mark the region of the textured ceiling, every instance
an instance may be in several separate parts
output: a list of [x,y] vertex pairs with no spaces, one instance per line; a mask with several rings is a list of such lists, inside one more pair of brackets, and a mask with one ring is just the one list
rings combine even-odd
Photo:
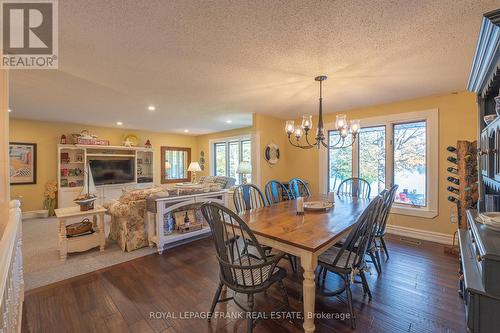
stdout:
[[[460,0],[418,1],[221,1],[155,0],[103,1],[59,0],[59,70],[11,71],[11,108],[15,117],[115,126],[116,121],[123,121],[124,127],[169,132],[181,132],[186,129],[195,134],[246,126],[251,123],[251,113],[264,113],[283,118],[293,118],[305,113],[316,114],[318,87],[312,77],[323,73],[329,76],[324,87],[324,109],[329,112],[429,95],[464,90],[483,14],[498,7],[499,1],[466,1]],[[156,112],[147,111],[147,104],[155,104]]]

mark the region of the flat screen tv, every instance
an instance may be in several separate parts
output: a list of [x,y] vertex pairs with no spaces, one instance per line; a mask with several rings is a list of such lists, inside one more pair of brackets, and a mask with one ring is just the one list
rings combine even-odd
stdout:
[[90,159],[89,163],[94,181],[95,185],[120,184],[134,182],[135,180],[135,166],[134,159],[128,158],[124,159]]

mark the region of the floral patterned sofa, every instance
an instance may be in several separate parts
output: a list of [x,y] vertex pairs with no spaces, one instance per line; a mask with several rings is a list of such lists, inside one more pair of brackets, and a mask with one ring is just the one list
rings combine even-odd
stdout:
[[229,177],[218,176],[216,177],[204,177],[198,183],[203,185],[203,189],[184,189],[180,190],[172,186],[158,186],[147,189],[139,189],[125,190],[119,199],[106,205],[108,212],[112,218],[109,239],[116,241],[123,251],[129,252],[143,247],[148,246],[148,239],[146,219],[146,199],[149,197],[160,197],[180,195],[186,195],[198,192],[216,191],[229,188],[234,185],[236,179]]
[[146,198],[151,195],[156,195],[169,196],[168,191],[160,187],[152,187],[154,188],[146,189],[125,191],[119,199],[113,202],[108,205],[108,212],[112,218],[109,239],[116,241],[123,251],[129,252],[147,246],[148,240],[146,220]]

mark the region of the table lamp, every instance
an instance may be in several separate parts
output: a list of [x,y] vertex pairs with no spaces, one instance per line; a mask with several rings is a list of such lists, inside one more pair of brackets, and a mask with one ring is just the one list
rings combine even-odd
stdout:
[[187,171],[191,172],[193,173],[192,182],[195,183],[196,181],[196,172],[198,172],[202,171],[200,166],[198,162],[191,162],[189,166]]
[[242,174],[242,183],[245,184],[247,183],[247,179],[246,175],[252,173],[252,170],[251,163],[247,161],[241,161],[238,166],[236,171],[238,174]]

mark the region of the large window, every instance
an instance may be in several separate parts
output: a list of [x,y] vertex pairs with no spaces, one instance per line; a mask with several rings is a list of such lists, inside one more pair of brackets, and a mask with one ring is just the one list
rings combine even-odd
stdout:
[[[346,147],[339,149],[331,149],[329,152],[328,171],[329,187],[329,191],[336,191],[340,183],[344,180],[352,177],[352,147]],[[329,131],[329,144],[333,146],[339,141],[340,136],[338,131]]]
[[394,124],[393,133],[394,178],[394,183],[399,185],[395,201],[416,206],[426,206],[426,125],[426,121],[419,122]]
[[[437,173],[438,137],[437,133],[438,119],[438,110],[430,110],[361,120],[362,127],[355,144],[349,147],[340,149],[332,149],[328,152],[320,152],[320,162],[327,167],[321,167],[322,178],[321,183],[323,191],[336,191],[341,181],[350,177],[358,177],[367,180],[371,186],[371,195],[375,196],[386,188],[390,188],[394,184],[398,185],[393,212],[424,217],[433,217],[437,215]],[[337,142],[339,135],[336,130],[331,130],[327,134],[331,145]]]
[[[235,138],[218,141],[213,143],[213,152],[214,158],[212,159],[213,167],[213,174],[232,177],[236,179],[236,184],[241,184],[243,179],[243,175],[237,173],[238,166],[241,161],[247,161],[251,163],[251,140],[247,137],[243,138]],[[252,180],[252,174],[245,175],[249,184]]]
[[373,127],[365,127],[360,130],[358,140],[359,162],[359,177],[366,180],[370,183],[371,191],[371,195],[377,195],[386,188],[386,135],[385,126],[377,126]]

